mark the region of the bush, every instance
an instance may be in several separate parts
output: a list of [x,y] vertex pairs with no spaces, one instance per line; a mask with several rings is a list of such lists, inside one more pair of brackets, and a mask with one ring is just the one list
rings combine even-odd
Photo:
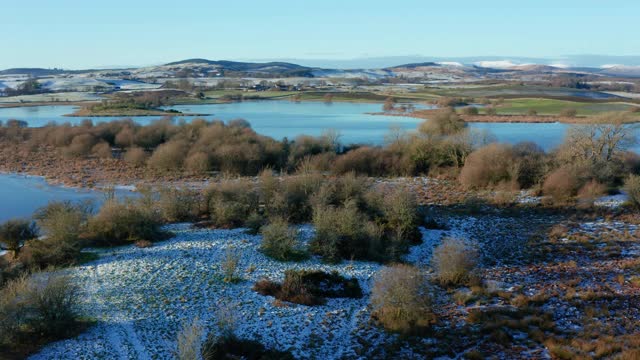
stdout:
[[187,157],[185,161],[185,165],[186,169],[195,173],[205,173],[210,170],[209,157],[206,153],[202,152],[194,152]]
[[565,108],[561,110],[559,114],[562,117],[575,117],[577,114],[577,110],[574,108]]
[[91,203],[52,202],[46,206],[37,210],[34,216],[39,227],[44,232],[45,238],[37,242],[33,242],[29,247],[31,258],[34,263],[41,268],[49,266],[64,266],[73,264],[77,259],[83,246],[81,236],[86,229],[87,224],[91,211]]
[[268,217],[280,217],[295,223],[305,222],[310,220],[312,213],[312,208],[310,200],[312,196],[318,189],[321,185],[323,181],[322,176],[314,174],[302,174],[283,179],[280,183],[262,184],[271,189],[263,188],[262,193],[264,197],[265,212]]
[[592,202],[599,197],[607,194],[607,187],[603,184],[602,184],[595,180],[591,180],[581,187],[577,194],[578,198],[585,201]]
[[268,256],[281,261],[288,261],[302,258],[306,254],[300,248],[297,237],[297,231],[291,228],[286,220],[279,218],[277,219],[273,219],[261,229],[262,238],[261,247],[261,251]]
[[472,278],[472,272],[477,264],[478,252],[475,247],[462,240],[453,238],[445,238],[439,246],[434,249],[431,262],[435,272],[437,280],[444,285],[461,285],[469,282]]
[[81,324],[77,319],[77,303],[78,295],[77,288],[71,284],[66,277],[43,274],[44,275],[23,276],[9,282],[0,293],[0,348],[5,354],[11,352],[23,353],[32,351],[44,342],[63,338],[76,332]]
[[228,248],[225,252],[225,256],[221,264],[222,269],[224,274],[224,282],[231,283],[235,283],[240,281],[241,279],[237,274],[238,267],[240,260],[240,254],[238,249],[232,248]]
[[439,137],[452,135],[461,132],[466,127],[466,123],[462,120],[456,112],[452,110],[444,110],[446,111],[441,111],[436,114],[430,119],[420,124],[419,129],[420,133],[434,137]]
[[63,156],[71,158],[85,157],[91,154],[92,149],[98,140],[91,134],[86,133],[74,136],[70,144],[63,149]]
[[513,146],[512,151],[517,160],[517,176],[516,180],[520,188],[526,189],[538,184],[542,183],[546,174],[548,166],[547,161],[547,157],[543,149],[535,143],[529,142],[522,142]]
[[489,116],[493,116],[497,115],[497,109],[493,106],[489,106],[485,107],[485,114]]
[[159,196],[155,206],[157,207],[162,218],[166,222],[175,222],[194,221],[198,219],[202,212],[201,206],[202,204],[202,200],[198,191],[187,189],[167,188],[163,188],[158,192]]
[[514,186],[517,179],[517,168],[513,151],[511,146],[503,144],[494,143],[481,148],[475,151],[468,156],[460,173],[460,182],[467,188],[485,188],[495,186],[501,184],[510,184]]
[[142,148],[138,147],[132,147],[127,150],[124,156],[124,161],[129,164],[133,166],[138,167],[144,166],[147,160],[148,156],[146,152]]
[[207,195],[209,207],[209,213],[214,224],[219,227],[225,227],[230,228],[242,226],[249,215],[258,211],[259,198],[254,184],[248,181],[225,181],[211,187],[207,191]]
[[462,113],[465,115],[478,115],[479,112],[477,107],[473,106],[467,106],[462,109]]
[[257,341],[252,340],[240,339],[235,336],[221,337],[209,336],[203,347],[202,357],[204,360],[239,359],[274,360],[294,360],[295,358],[290,352],[268,349],[263,345]]
[[89,238],[94,245],[99,246],[111,246],[132,243],[138,240],[147,240],[151,241],[163,239],[165,234],[160,229],[160,223],[159,218],[151,209],[131,200],[127,200],[123,202],[116,200],[108,200],[102,207],[96,216],[89,220],[88,229]]
[[185,323],[178,334],[177,341],[177,348],[175,354],[178,360],[196,360],[200,358],[202,344],[203,328],[198,319],[196,318],[189,324]]
[[548,175],[543,184],[543,194],[550,196],[557,203],[565,203],[575,196],[580,185],[576,175],[571,169],[562,167],[553,171]]
[[394,168],[388,158],[391,154],[383,149],[364,146],[349,151],[337,157],[331,167],[331,171],[336,174],[343,174],[354,173],[359,175],[374,176],[385,176],[393,172]]
[[104,159],[112,158],[112,151],[111,147],[108,142],[102,141],[92,147],[91,153],[95,156],[99,158],[106,158]]
[[396,332],[407,333],[419,332],[429,326],[434,319],[431,309],[431,297],[426,280],[420,270],[410,265],[399,264],[384,268],[375,275],[371,296],[371,304],[373,308],[372,317],[381,323],[387,330]]
[[148,166],[155,169],[168,171],[171,170],[179,170],[182,166],[188,150],[188,146],[186,142],[177,140],[164,143],[157,147],[147,162]]
[[287,270],[282,284],[265,279],[260,280],[254,285],[253,290],[265,296],[272,296],[279,300],[310,306],[323,304],[326,298],[362,298],[362,291],[356,278],[347,279],[336,272],[328,273],[317,270]]
[[244,226],[247,228],[246,233],[253,235],[257,235],[260,231],[262,227],[266,224],[266,219],[261,215],[257,212],[254,212],[249,215],[245,221]]
[[640,209],[640,175],[630,175],[625,181],[624,190],[628,197],[628,201],[637,209]]
[[398,256],[406,250],[406,246],[411,243],[415,244],[421,242],[421,234],[418,228],[418,207],[416,199],[410,189],[399,187],[384,196],[383,201],[383,219],[385,226],[391,233],[389,238],[393,240],[393,250]]
[[0,225],[0,245],[4,246],[3,248],[11,252],[14,259],[17,258],[24,243],[37,237],[37,230],[31,221],[20,219],[15,219],[7,221]]
[[361,259],[382,260],[387,258],[382,241],[382,235],[380,229],[373,223],[367,220],[366,216],[359,211],[357,205],[353,200],[349,200],[343,207],[328,206],[324,207],[318,207],[314,210],[313,223],[316,230],[316,234],[310,245],[313,252],[322,256],[326,261],[335,262],[345,259],[356,258]]

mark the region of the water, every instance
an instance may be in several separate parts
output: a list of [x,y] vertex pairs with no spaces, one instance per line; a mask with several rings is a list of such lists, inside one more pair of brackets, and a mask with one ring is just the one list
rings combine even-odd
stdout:
[[[337,129],[341,135],[340,139],[344,144],[355,143],[382,144],[385,136],[392,125],[409,131],[414,130],[422,120],[408,117],[372,115],[368,113],[381,112],[382,105],[378,103],[355,103],[337,102],[330,104],[318,102],[262,101],[249,101],[240,103],[196,105],[184,105],[168,107],[186,113],[211,114],[206,119],[217,119],[226,121],[241,118],[249,121],[258,133],[280,139],[287,137],[291,139],[302,134],[318,136],[327,129]],[[549,152],[561,144],[570,125],[559,123],[471,123],[469,127],[489,131],[499,142],[514,143],[531,140]],[[62,116],[76,111],[77,107],[65,105],[47,106],[8,108],[0,108],[0,122],[12,119],[25,120],[31,127],[43,126],[50,122],[79,124],[84,118]],[[160,117],[132,117],[133,120],[141,124],[148,124]],[[94,117],[94,123],[119,119],[123,117]],[[195,117],[176,117],[176,119],[190,121]],[[639,151],[640,147],[636,147],[633,151]]]
[[[382,104],[370,103],[350,103],[338,102],[330,104],[318,102],[262,101],[251,101],[238,103],[199,105],[181,105],[168,108],[188,113],[211,114],[198,118],[228,120],[242,118],[250,122],[256,132],[278,139],[286,137],[291,139],[302,134],[318,136],[327,129],[335,129],[340,132],[342,143],[362,143],[381,144],[391,126],[413,131],[422,120],[414,118],[397,116],[370,115],[382,110]],[[37,106],[39,107],[0,108],[0,122],[15,119],[26,121],[32,127],[43,126],[50,122],[78,124],[85,118],[62,116],[74,112],[77,108],[73,106]],[[160,117],[130,117],[139,124],[148,124]],[[95,123],[120,119],[124,117],[88,117]],[[175,117],[179,120],[190,121],[196,117]]]
[[[83,201],[90,200],[94,202],[96,209],[104,200],[104,194],[98,191],[57,186],[48,184],[43,178],[37,177],[12,174],[0,174],[0,222],[15,218],[28,218],[39,208],[46,205],[52,201]],[[119,197],[125,196],[126,192],[117,192]]]
[[563,141],[567,130],[571,125],[562,123],[470,123],[469,128],[486,131],[493,135],[498,142],[514,144],[521,142],[533,142],[537,144],[546,151],[552,150],[560,145]]

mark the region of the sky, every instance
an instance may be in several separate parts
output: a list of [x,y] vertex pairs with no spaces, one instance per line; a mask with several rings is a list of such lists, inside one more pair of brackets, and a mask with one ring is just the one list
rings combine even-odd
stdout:
[[375,57],[412,56],[456,57],[483,56],[559,57],[573,54],[640,55],[640,38],[637,26],[640,19],[640,0],[522,0],[518,1],[476,0],[392,0],[325,0],[321,1],[287,0],[202,1],[198,0],[113,0],[97,2],[84,0],[0,0],[0,69],[15,67],[37,67],[75,69],[117,66],[145,66],[192,58],[240,60],[289,59],[354,59]]

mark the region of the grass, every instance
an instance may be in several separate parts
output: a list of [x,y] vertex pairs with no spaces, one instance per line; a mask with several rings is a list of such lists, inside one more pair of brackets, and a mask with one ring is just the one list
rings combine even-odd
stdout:
[[[540,115],[558,115],[563,109],[570,108],[577,109],[577,116],[590,116],[599,114],[604,112],[617,111],[624,111],[629,108],[629,104],[609,102],[579,102],[562,100],[539,98],[521,98],[517,99],[506,99],[503,104],[496,107],[497,114],[502,115],[526,115],[529,110],[533,109]],[[480,109],[480,113],[484,113],[483,109]]]

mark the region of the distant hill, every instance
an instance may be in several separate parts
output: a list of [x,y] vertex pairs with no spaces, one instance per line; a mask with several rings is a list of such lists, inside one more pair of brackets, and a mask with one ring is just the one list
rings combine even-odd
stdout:
[[189,59],[168,63],[164,65],[165,67],[172,66],[183,66],[187,68],[191,66],[206,65],[216,67],[222,72],[232,72],[245,73],[248,75],[255,74],[311,77],[313,68],[285,62],[268,62],[264,63],[242,62],[222,60],[212,60],[196,58],[194,59]]
[[60,69],[55,69],[33,68],[13,68],[0,71],[0,75],[28,75],[34,77],[52,75],[56,75],[70,72]]
[[436,67],[441,66],[440,64],[433,62],[421,62],[419,63],[412,63],[406,64],[390,67],[387,69],[394,69],[401,68],[412,69],[426,67]]

